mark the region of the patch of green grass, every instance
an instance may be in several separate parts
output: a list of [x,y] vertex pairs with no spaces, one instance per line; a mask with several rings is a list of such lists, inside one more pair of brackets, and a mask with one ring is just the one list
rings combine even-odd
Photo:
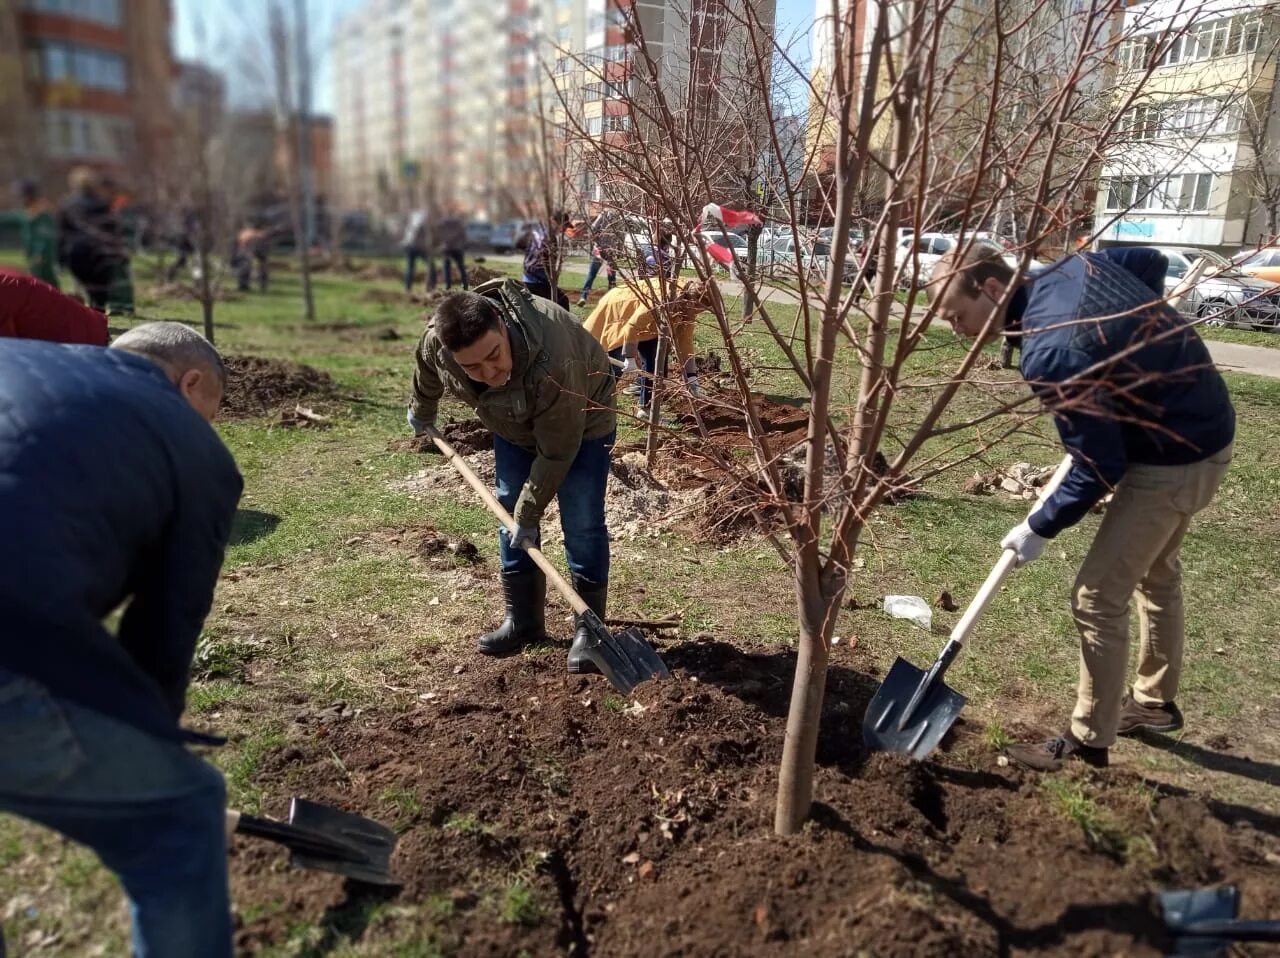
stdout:
[[188,688],[186,706],[188,714],[197,715],[214,711],[229,703],[243,700],[251,694],[249,688],[242,683],[219,680],[211,682],[194,681]]
[[985,727],[982,734],[983,742],[993,751],[998,752],[1002,751],[1013,743],[1014,739],[1003,727],[998,720],[992,720]]
[[494,836],[497,830],[495,826],[483,822],[473,814],[467,813],[452,813],[442,827],[448,831],[454,831],[464,835],[483,836]]
[[610,693],[605,693],[601,699],[601,705],[607,711],[615,713],[621,713],[627,709],[629,704],[627,699],[621,696]]
[[397,818],[395,825],[397,830],[402,830],[410,825],[420,817],[423,810],[422,802],[415,790],[401,786],[390,786],[383,791],[380,796],[381,800],[389,804],[396,810]]
[[1229,342],[1275,349],[1280,349],[1280,333],[1268,331],[1249,330],[1236,328],[1214,328],[1201,323],[1196,327],[1202,338],[1209,340]]
[[501,920],[506,923],[531,927],[537,925],[542,920],[542,912],[532,888],[521,879],[515,879],[503,892],[499,912]]
[[59,871],[59,876],[62,882],[67,888],[75,890],[84,887],[101,868],[98,858],[87,850],[75,847],[69,848],[62,861]]
[[256,814],[262,810],[262,789],[257,785],[256,780],[263,758],[270,752],[284,745],[286,740],[282,731],[271,729],[256,729],[237,742],[228,746],[216,753],[216,760],[222,767],[228,788],[228,801],[232,806]]
[[1128,861],[1132,858],[1154,850],[1148,837],[1128,833],[1115,818],[1088,794],[1083,782],[1063,777],[1048,777],[1042,783],[1043,789],[1058,812],[1079,826],[1091,847],[1100,852],[1121,861]]

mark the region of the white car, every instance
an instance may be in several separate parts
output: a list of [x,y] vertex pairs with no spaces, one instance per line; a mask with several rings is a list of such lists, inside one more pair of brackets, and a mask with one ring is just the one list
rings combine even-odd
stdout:
[[1179,304],[1179,311],[1187,315],[1204,318],[1206,325],[1251,327],[1260,330],[1280,331],[1280,288],[1265,280],[1246,274],[1224,257],[1212,251],[1189,247],[1154,247],[1167,257],[1168,267],[1165,282],[1166,293],[1171,294],[1194,265],[1202,258],[1209,261],[1202,276],[1186,293]]
[[[922,287],[929,282],[934,268],[942,256],[966,242],[980,242],[999,247],[1004,251],[1002,257],[1011,269],[1017,270],[1022,254],[1003,238],[988,232],[975,232],[972,237],[940,233],[927,233],[905,236],[898,242],[897,287],[906,290]],[[1033,258],[1029,261],[1028,268],[1039,268],[1042,264]]]

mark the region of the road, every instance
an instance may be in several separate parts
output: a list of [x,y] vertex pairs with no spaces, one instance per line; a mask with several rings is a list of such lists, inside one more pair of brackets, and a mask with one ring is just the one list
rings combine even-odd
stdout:
[[[1273,348],[1206,340],[1213,360],[1223,370],[1280,379],[1280,348]],[[794,305],[800,300],[797,294],[771,287],[765,293],[766,308],[769,304]],[[742,286],[733,280],[720,279],[721,290],[730,295],[741,295]],[[520,258],[515,255],[489,257],[495,260],[510,262],[518,262]],[[1276,334],[1279,347],[1280,334]],[[585,268],[585,257],[581,268]],[[596,282],[603,283],[603,277]]]

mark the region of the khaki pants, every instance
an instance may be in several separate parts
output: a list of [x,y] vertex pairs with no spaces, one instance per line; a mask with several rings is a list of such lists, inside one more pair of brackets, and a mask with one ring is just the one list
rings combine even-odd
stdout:
[[1179,552],[1192,516],[1210,503],[1232,459],[1230,447],[1198,463],[1181,466],[1131,465],[1119,484],[1075,582],[1072,607],[1081,639],[1080,680],[1070,731],[1080,742],[1103,749],[1114,744],[1120,709],[1127,682],[1130,597],[1137,593],[1141,640],[1134,699],[1143,704],[1163,704],[1174,700],[1178,688],[1184,644],[1184,616]]

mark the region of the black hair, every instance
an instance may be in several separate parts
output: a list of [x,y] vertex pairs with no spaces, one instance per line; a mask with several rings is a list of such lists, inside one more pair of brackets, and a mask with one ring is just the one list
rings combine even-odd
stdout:
[[473,344],[488,331],[498,329],[502,314],[496,304],[475,292],[463,291],[447,294],[437,308],[434,321],[436,332],[444,346],[452,352],[456,352]]

